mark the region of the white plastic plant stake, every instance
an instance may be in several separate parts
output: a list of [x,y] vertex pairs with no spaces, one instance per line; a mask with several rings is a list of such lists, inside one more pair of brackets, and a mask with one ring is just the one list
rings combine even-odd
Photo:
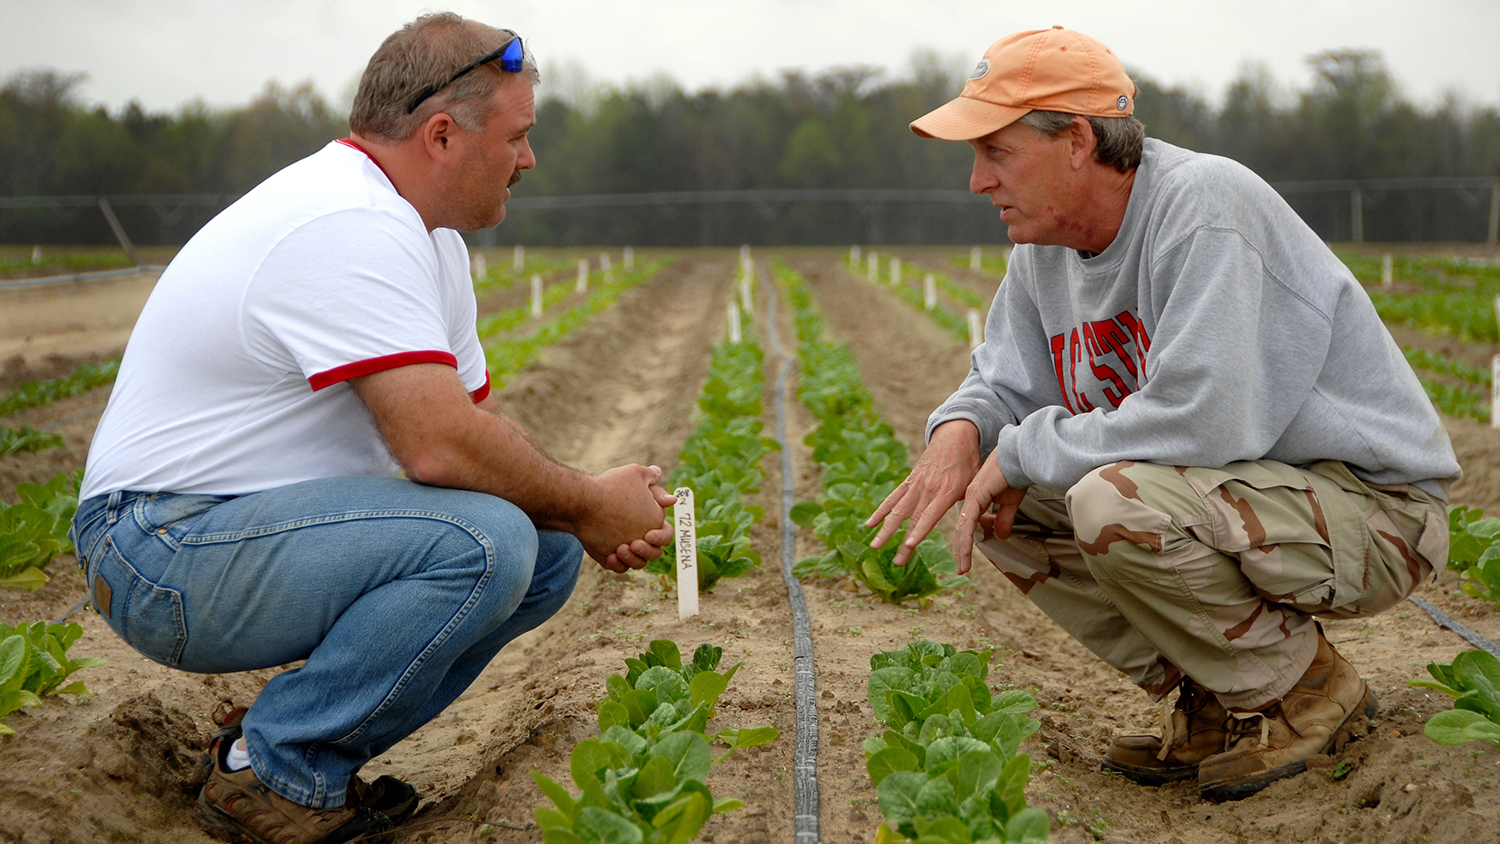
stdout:
[[543,311],[543,277],[539,274],[534,274],[531,278],[531,286],[532,290],[531,303],[531,312],[533,317],[541,318]]
[[1391,287],[1393,284],[1393,254],[1388,252],[1383,254],[1382,258],[1381,281],[1383,287]]
[[1491,424],[1492,428],[1500,429],[1500,355],[1496,355],[1492,360],[1492,393]]
[[740,247],[740,262],[743,264],[749,261],[751,256],[751,247],[747,244],[745,244]]
[[929,311],[934,309],[936,305],[936,284],[934,275],[929,273],[924,276],[924,308]]
[[487,275],[487,264],[484,254],[474,254],[471,259],[471,272],[475,281],[483,281]]
[[878,254],[872,251],[867,255],[867,276],[869,281],[873,282],[878,281],[879,269],[879,259]]
[[978,246],[974,246],[970,252],[970,269],[976,271],[982,269],[982,249]]
[[525,261],[525,246],[517,244],[513,250],[513,272],[520,272],[524,269]]
[[600,261],[599,266],[603,272],[608,273],[612,271],[612,265],[610,256],[607,252],[600,255]]
[[575,288],[575,292],[581,294],[586,292],[588,288],[589,268],[589,263],[587,259],[580,259],[578,265],[577,279]]
[[679,621],[699,614],[698,574],[694,504],[693,491],[685,486],[673,491],[678,501],[674,506],[674,518]]
[[752,281],[753,273],[748,271],[741,276],[739,287],[740,304],[745,314],[753,316],[754,312],[752,294]]
[[625,247],[623,251],[623,257],[622,261],[624,269],[628,271],[632,270],[634,266],[634,255],[633,248],[629,247]]
[[31,255],[31,263],[36,264],[41,263],[42,257],[42,251],[40,246],[36,244],[33,248]]
[[967,313],[968,330],[971,349],[976,348],[983,343],[983,326],[980,311],[976,309],[970,308]]
[[741,331],[741,325],[740,310],[737,302],[731,301],[728,305],[728,314],[727,319],[729,342],[736,344],[740,343],[742,338]]
[[851,245],[850,250],[850,257],[849,259],[851,267],[857,267],[860,262],[861,255],[860,254],[861,251],[859,245]]
[[1001,255],[1003,267],[1001,268],[1008,270],[1008,265],[1013,252],[1013,247],[1006,247],[1002,249]]
[[900,287],[902,278],[902,263],[899,258],[893,257],[890,262],[890,282],[892,287]]

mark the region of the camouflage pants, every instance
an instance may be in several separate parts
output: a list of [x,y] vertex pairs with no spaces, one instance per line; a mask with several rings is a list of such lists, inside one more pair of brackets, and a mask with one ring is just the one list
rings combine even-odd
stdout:
[[1448,527],[1444,503],[1414,487],[1365,485],[1340,462],[1325,461],[1301,468],[1271,461],[1236,462],[1221,469],[1184,468],[1126,461],[1094,470],[1063,496],[1034,487],[1028,491],[1010,540],[989,537],[977,543],[986,556],[1033,602],[1091,650],[1159,700],[1186,674],[1215,693],[1226,707],[1250,711],[1282,697],[1310,665],[1317,643],[1313,617],[1350,618],[1381,612],[1403,599],[1448,555]]

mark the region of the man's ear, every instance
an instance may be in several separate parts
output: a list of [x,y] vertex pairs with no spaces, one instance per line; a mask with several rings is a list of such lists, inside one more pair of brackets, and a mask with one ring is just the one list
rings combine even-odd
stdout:
[[428,155],[435,159],[445,158],[451,151],[458,127],[456,123],[447,113],[440,111],[433,114],[418,130]]
[[1082,116],[1074,115],[1071,124],[1066,133],[1066,138],[1069,144],[1069,155],[1072,166],[1076,169],[1081,169],[1089,163],[1095,160],[1095,152],[1097,145],[1097,139],[1089,122]]

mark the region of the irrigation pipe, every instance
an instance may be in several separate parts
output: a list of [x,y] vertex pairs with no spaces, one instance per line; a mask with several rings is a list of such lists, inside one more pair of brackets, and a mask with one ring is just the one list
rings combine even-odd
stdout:
[[795,801],[794,840],[797,844],[816,844],[819,840],[819,818],[817,772],[818,718],[814,685],[815,672],[810,633],[810,621],[799,582],[793,573],[796,533],[789,514],[795,500],[794,477],[790,451],[786,438],[785,387],[787,376],[796,362],[796,357],[783,354],[778,339],[775,292],[762,266],[758,273],[766,295],[767,332],[773,355],[786,358],[777,374],[774,404],[776,413],[775,438],[781,445],[781,467],[782,481],[780,517],[781,536],[780,543],[782,574],[788,590],[793,620],[795,649],[796,741],[793,776]]
[[163,272],[166,268],[162,266],[140,265],[134,267],[116,270],[78,272],[69,274],[0,281],[0,289],[61,285],[88,281],[107,280],[119,280],[145,274]]
[[1441,627],[1451,630],[1478,648],[1483,649],[1500,659],[1500,646],[1468,627],[1456,621],[1443,611],[1430,603],[1414,595],[1407,598],[1422,609]]

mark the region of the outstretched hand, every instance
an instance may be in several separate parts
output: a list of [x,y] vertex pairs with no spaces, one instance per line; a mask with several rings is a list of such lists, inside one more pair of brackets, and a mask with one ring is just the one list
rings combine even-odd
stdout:
[[870,547],[881,548],[909,518],[914,522],[892,561],[898,566],[905,565],[917,547],[954,503],[964,499],[966,491],[979,469],[978,428],[968,420],[952,420],[936,428],[926,449],[909,475],[881,504],[865,523],[866,528],[881,525]]
[[970,571],[975,529],[982,529],[985,537],[995,536],[1006,540],[1010,535],[1018,509],[1025,495],[1025,487],[1010,487],[998,463],[997,453],[992,453],[969,484],[965,492],[954,544],[957,573],[962,575]]

